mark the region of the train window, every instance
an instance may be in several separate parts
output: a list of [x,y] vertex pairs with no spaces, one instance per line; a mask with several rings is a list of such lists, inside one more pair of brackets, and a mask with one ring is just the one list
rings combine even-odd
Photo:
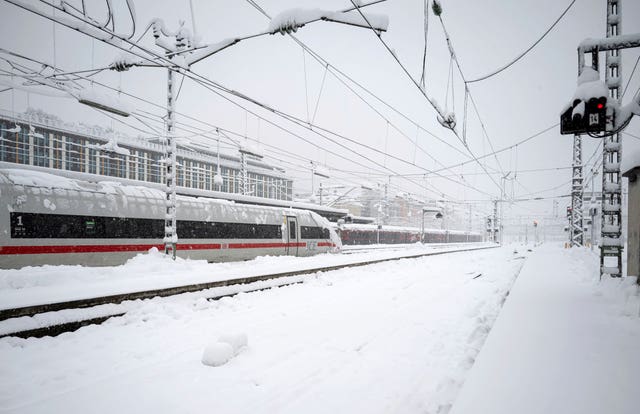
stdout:
[[[11,238],[95,238],[116,239],[120,238],[137,239],[161,239],[164,235],[164,220],[136,218],[82,216],[47,214],[23,213],[11,212],[10,216]],[[177,232],[181,239],[282,239],[282,230],[279,225],[189,221],[177,221]]]
[[294,240],[297,239],[296,234],[296,224],[297,223],[293,222],[291,223],[290,224],[290,230],[289,228],[290,234],[290,240]]
[[307,226],[300,226],[301,239],[329,239],[330,235],[329,230],[324,228],[319,227]]

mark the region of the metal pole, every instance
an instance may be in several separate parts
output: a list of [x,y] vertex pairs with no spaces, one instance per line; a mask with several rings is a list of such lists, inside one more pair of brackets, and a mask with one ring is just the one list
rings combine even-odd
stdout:
[[314,186],[315,167],[315,165],[312,160],[311,165],[311,196],[313,199],[315,189]]
[[[218,134],[217,136],[217,159],[216,174],[217,174],[221,176],[220,161],[220,138]],[[214,182],[214,186],[215,188],[215,184]]]
[[385,193],[384,208],[385,208],[383,220],[384,224],[389,224],[389,215],[390,217],[389,206],[388,191],[390,184],[391,176],[389,176],[388,179],[388,183],[385,183],[385,185],[384,189]]
[[498,200],[494,200],[493,220],[492,227],[492,241],[497,243],[498,242],[498,238],[496,233],[498,224],[497,222],[498,216]]
[[166,163],[166,187],[165,191],[166,195],[165,234],[164,240],[165,248],[165,254],[170,254],[175,261],[176,255],[176,249],[178,238],[176,227],[176,181],[177,176],[176,159],[176,143],[173,136],[175,117],[175,89],[174,85],[175,77],[174,73],[172,69],[168,69],[167,86],[167,115],[166,126],[167,152],[165,161]]
[[240,179],[240,193],[244,195],[248,195],[248,184],[247,163],[246,154],[244,151],[240,151],[241,176]]
[[[601,227],[601,238],[600,247],[601,251],[600,270],[600,275],[608,274],[612,277],[622,277],[622,223],[621,208],[622,204],[620,164],[622,160],[622,138],[619,133],[612,136],[604,138],[603,153],[602,198]],[[620,50],[615,49],[606,52],[606,71],[605,78],[606,84],[609,89],[609,98],[613,101],[620,101],[621,70],[621,57]],[[621,0],[607,0],[607,28],[606,37],[621,36]],[[611,257],[615,263],[605,263],[605,257]]]
[[583,224],[583,190],[582,159],[582,144],[581,135],[574,135],[573,148],[572,179],[571,204],[572,208],[571,212],[570,233],[570,238],[571,246],[583,246]]

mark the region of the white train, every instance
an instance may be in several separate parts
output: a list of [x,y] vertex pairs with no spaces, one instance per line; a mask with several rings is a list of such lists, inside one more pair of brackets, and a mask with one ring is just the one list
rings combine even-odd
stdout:
[[[57,264],[108,265],[122,264],[131,257],[154,247],[163,250],[165,203],[165,193],[157,189],[140,186],[130,186],[112,182],[92,182],[66,178],[42,172],[20,169],[0,169],[0,268],[16,268],[31,265]],[[232,261],[249,259],[263,255],[284,255],[305,256],[339,250],[341,246],[340,239],[326,219],[311,211],[287,208],[238,204],[229,201],[200,197],[177,196],[177,231],[179,238],[177,256],[212,261]]]
[[421,240],[425,243],[450,243],[483,242],[483,237],[480,233],[454,230],[429,229],[425,228],[423,234],[421,228],[393,226],[386,225],[378,227],[376,224],[357,224],[347,223],[336,226],[337,232],[341,239],[343,245],[395,244],[406,244],[420,242]]

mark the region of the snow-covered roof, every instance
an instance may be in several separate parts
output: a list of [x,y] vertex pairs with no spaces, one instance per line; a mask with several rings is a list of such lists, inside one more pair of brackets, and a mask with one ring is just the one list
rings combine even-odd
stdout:
[[[29,108],[25,113],[12,115],[0,110],[0,119],[5,119],[10,122],[18,122],[45,129],[55,130],[57,132],[81,135],[106,144],[115,139],[120,147],[124,146],[135,149],[142,149],[152,151],[160,154],[164,153],[164,146],[159,138],[153,139],[147,139],[140,137],[131,137],[119,131],[97,125],[89,125],[82,123],[65,122],[56,116],[42,111]],[[191,145],[178,142],[177,156],[192,160],[217,164],[216,152],[205,147],[191,148]],[[253,173],[259,173],[283,179],[290,180],[283,169],[277,166],[253,158],[248,160],[249,171]],[[239,157],[221,152],[220,156],[221,166],[239,169]]]

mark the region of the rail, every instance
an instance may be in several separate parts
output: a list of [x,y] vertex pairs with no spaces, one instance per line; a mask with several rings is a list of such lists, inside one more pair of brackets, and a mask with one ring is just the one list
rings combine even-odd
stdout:
[[[165,297],[223,287],[248,284],[268,280],[315,273],[332,271],[345,268],[366,266],[384,262],[471,251],[488,249],[500,247],[497,245],[450,250],[432,251],[381,259],[368,260],[336,265],[312,268],[254,276],[236,278],[225,280],[134,292],[82,299],[7,309],[0,310],[0,322],[13,318],[30,317],[40,314],[65,310],[91,308],[97,306],[111,304],[120,304],[126,301],[141,300],[159,297]],[[103,316],[26,330],[0,334],[0,338],[14,336],[25,338],[32,337],[55,336],[65,332],[73,331],[83,326],[102,323],[112,317],[123,316],[124,312],[116,312]],[[301,281],[287,281],[287,282],[264,288],[250,289],[242,292],[251,292],[299,283]],[[209,300],[215,300],[225,297],[232,296],[240,292],[205,297]]]

